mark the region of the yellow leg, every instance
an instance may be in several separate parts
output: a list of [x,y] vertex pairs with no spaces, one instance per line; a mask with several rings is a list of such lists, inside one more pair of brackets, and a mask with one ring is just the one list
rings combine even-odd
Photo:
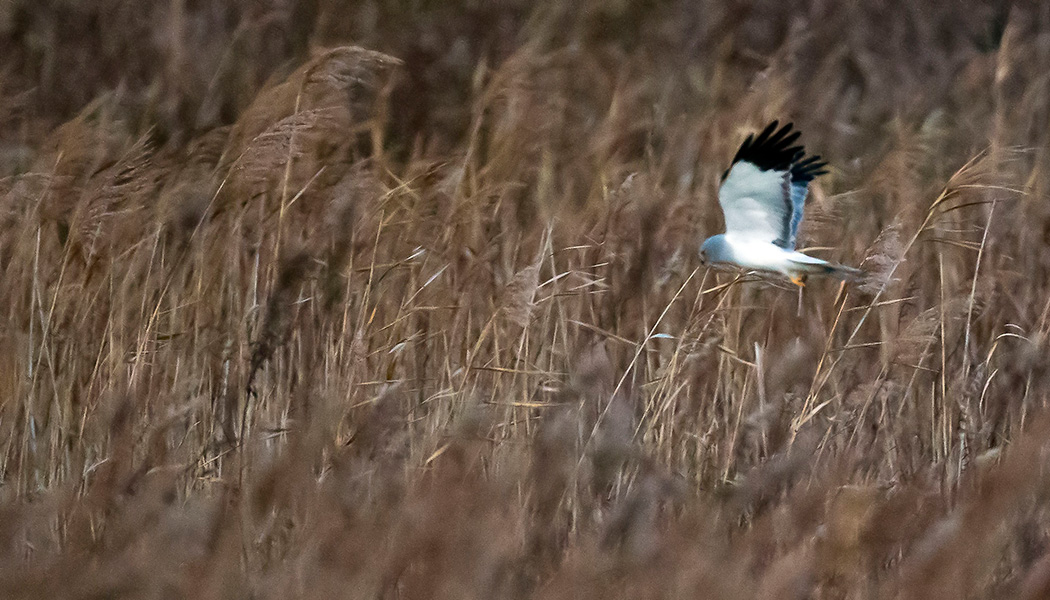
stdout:
[[790,281],[797,286],[801,288],[805,286],[805,281],[806,277],[805,274],[797,274],[799,275],[789,276]]

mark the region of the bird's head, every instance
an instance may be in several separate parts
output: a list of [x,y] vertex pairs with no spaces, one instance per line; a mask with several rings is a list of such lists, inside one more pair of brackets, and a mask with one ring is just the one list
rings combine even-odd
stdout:
[[719,234],[706,239],[700,247],[699,256],[702,265],[709,266],[721,263],[728,262],[730,258],[728,246],[724,234]]

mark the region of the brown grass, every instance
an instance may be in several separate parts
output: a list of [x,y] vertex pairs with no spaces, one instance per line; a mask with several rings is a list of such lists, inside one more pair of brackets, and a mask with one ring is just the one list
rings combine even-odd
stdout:
[[[7,598],[1042,598],[1050,594],[1050,411],[1050,12],[1044,4],[934,1],[895,7],[878,3],[544,2],[81,2],[15,0],[0,7],[0,386],[0,596]],[[705,271],[695,256],[700,239],[721,227],[716,195],[719,176],[743,135],[773,118],[793,119],[833,168],[814,188],[801,245],[868,272],[856,285],[813,280],[800,297],[784,283]]]

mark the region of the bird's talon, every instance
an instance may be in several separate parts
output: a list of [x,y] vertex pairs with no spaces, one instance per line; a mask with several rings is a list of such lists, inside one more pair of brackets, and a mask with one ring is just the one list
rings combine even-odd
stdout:
[[797,286],[801,288],[805,286],[805,278],[804,274],[799,276],[789,276],[790,281]]

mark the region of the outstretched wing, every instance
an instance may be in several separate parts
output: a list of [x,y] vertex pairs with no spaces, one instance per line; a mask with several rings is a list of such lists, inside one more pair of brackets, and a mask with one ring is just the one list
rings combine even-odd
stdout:
[[773,121],[757,136],[749,135],[737,152],[730,168],[724,175],[719,197],[726,224],[726,233],[734,237],[775,244],[786,249],[793,249],[810,180],[823,173],[824,164],[818,157],[804,158],[804,147],[791,145],[799,138],[799,132],[792,132],[791,122],[778,130],[779,122]]

